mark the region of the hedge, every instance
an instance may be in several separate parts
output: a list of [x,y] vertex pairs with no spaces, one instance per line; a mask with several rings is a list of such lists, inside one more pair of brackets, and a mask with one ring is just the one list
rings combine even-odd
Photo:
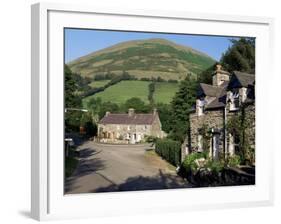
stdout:
[[164,159],[170,163],[176,166],[180,165],[181,161],[181,143],[178,141],[176,141],[168,139],[158,139],[156,142],[155,149],[156,153],[162,157]]

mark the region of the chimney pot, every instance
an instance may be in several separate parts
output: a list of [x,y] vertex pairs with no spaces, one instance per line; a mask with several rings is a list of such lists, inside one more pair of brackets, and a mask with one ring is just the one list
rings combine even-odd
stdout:
[[129,108],[128,111],[128,115],[130,116],[134,115],[135,111],[133,108]]
[[216,66],[216,71],[221,71],[222,69],[222,65],[218,64]]

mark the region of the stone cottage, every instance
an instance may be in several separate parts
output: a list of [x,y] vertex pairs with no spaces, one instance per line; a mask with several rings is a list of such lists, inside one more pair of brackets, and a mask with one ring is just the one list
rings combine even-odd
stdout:
[[155,108],[152,113],[146,114],[135,113],[135,110],[132,108],[127,111],[129,112],[124,114],[118,113],[114,113],[106,112],[105,116],[102,118],[98,124],[98,138],[100,142],[115,143],[124,143],[133,144],[145,141],[145,137],[151,136],[161,138],[165,137],[165,133],[161,130],[161,124],[158,113]]
[[246,131],[249,137],[249,142],[248,143],[253,150],[255,146],[255,75],[234,71],[232,74],[222,69],[221,65],[217,65],[216,70],[213,74],[212,85],[200,83],[198,88],[195,108],[190,114],[190,130],[182,146],[182,159],[190,153],[207,151],[210,157],[216,160],[237,154],[239,153],[239,135],[233,129],[229,128],[230,120],[234,117],[243,116],[243,119],[249,121]]

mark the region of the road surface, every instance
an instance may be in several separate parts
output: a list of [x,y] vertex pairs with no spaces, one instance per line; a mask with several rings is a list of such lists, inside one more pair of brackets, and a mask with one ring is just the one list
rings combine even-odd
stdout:
[[175,168],[162,159],[151,150],[151,146],[149,144],[139,145],[113,145],[101,144],[90,141],[87,141],[78,147],[79,152],[79,162],[77,168],[74,172],[71,177],[66,178],[65,183],[65,194],[102,192],[124,191],[141,190],[164,189],[190,187],[188,183],[176,174]]

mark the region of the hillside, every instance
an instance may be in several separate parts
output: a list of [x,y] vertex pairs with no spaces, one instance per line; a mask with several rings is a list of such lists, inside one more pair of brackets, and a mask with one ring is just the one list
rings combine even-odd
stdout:
[[[143,101],[148,104],[149,103],[148,98],[149,91],[148,90],[148,85],[152,82],[146,81],[127,80],[129,81],[122,81],[108,88],[104,91],[84,98],[82,102],[83,102],[83,107],[87,108],[87,104],[91,98],[100,98],[104,102],[113,102],[119,105],[124,104],[129,98],[135,97],[139,98]],[[155,85],[155,91],[153,95],[153,99],[154,99],[156,103],[166,103],[166,104],[170,103],[175,94],[178,89],[179,85],[178,83],[156,82]]]
[[101,98],[103,102],[113,102],[119,105],[126,102],[126,100],[127,100],[133,97],[137,97],[144,101],[144,102],[148,103],[148,86],[150,82],[146,81],[123,81],[111,86],[104,91],[85,98],[83,100],[84,107],[87,107],[87,103],[92,97],[96,98],[100,97]]
[[94,78],[98,74],[105,74],[109,73],[120,74],[124,71],[126,71],[130,74],[138,78],[145,78],[160,77],[166,80],[171,79],[179,80],[184,78],[187,73],[196,74],[204,70],[214,64],[215,60],[205,54],[191,48],[179,45],[164,39],[148,39],[146,40],[138,40],[121,43],[113,46],[90,54],[77,59],[68,64],[70,68],[73,72],[81,74],[84,77]]

